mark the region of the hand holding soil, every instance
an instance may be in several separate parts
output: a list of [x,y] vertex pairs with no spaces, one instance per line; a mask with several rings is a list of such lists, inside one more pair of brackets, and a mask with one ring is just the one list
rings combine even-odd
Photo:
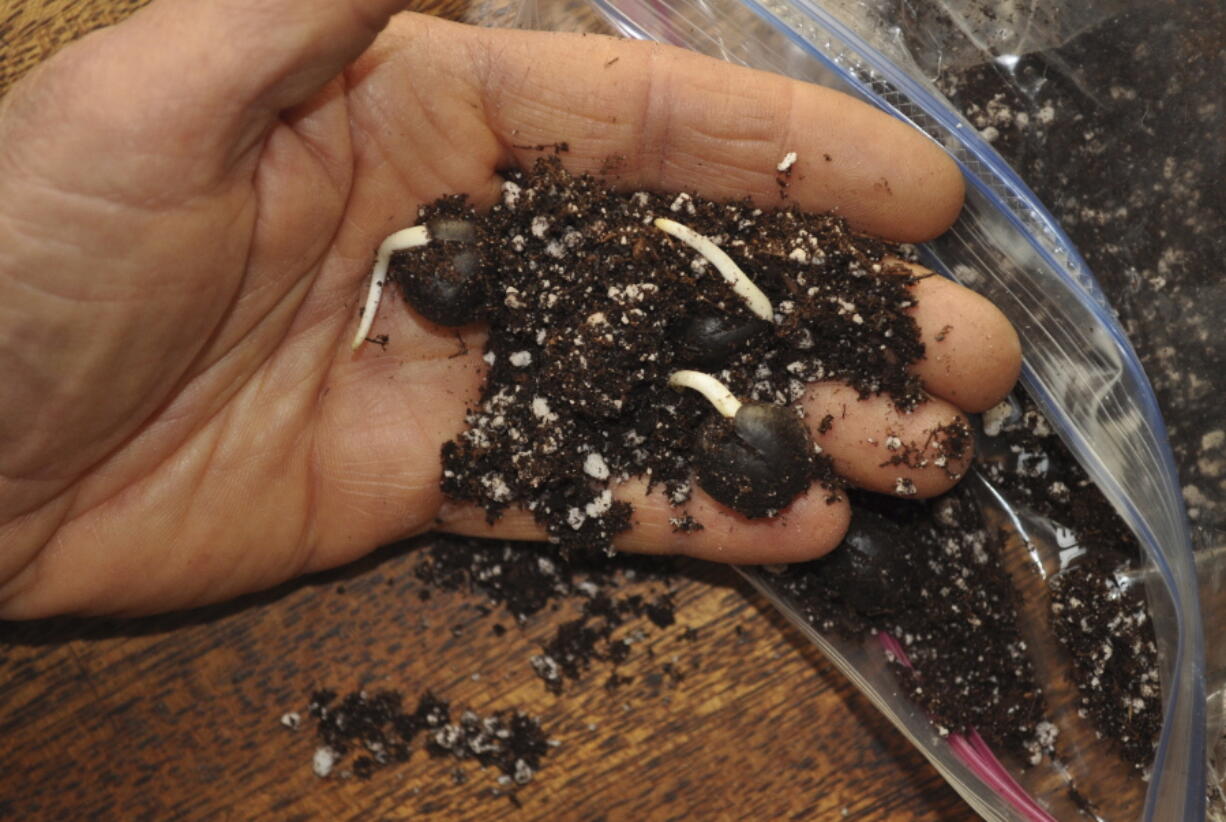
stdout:
[[[522,538],[544,535],[529,513],[509,510],[490,528],[480,507],[444,503],[440,448],[460,435],[486,374],[481,326],[441,327],[389,299],[375,321],[389,345],[350,350],[358,302],[375,247],[386,235],[417,222],[418,207],[460,192],[481,212],[503,199],[503,172],[531,166],[544,147],[566,141],[568,171],[601,173],[623,191],[691,192],[719,202],[750,197],[763,208],[779,204],[779,158],[798,152],[785,196],[805,211],[836,211],[857,231],[904,243],[934,237],[952,222],[962,201],[961,177],[940,151],[899,123],[837,94],[666,48],[593,37],[481,30],[396,12],[398,2],[267,2],[239,8],[161,0],[128,21],[71,45],[17,86],[0,106],[0,471],[0,617],[23,618],[66,612],[146,612],[196,605],[268,586],[299,573],[342,564],[384,543],[432,528]],[[803,398],[811,435],[843,477],[868,490],[926,497],[949,488],[966,460],[891,459],[900,451],[920,457],[933,431],[994,404],[1013,384],[1020,364],[1016,337],[1000,314],[973,293],[935,277],[915,280],[913,315],[927,355],[911,369],[932,399],[903,414],[888,395],[870,397],[839,383],[816,383]],[[616,539],[627,550],[672,551],[728,561],[783,562],[817,555],[838,544],[848,520],[847,502],[810,491],[774,518],[745,520],[696,491],[685,509],[704,529],[680,534],[669,523],[680,511],[640,479],[617,485],[613,494],[634,507],[633,527]]]

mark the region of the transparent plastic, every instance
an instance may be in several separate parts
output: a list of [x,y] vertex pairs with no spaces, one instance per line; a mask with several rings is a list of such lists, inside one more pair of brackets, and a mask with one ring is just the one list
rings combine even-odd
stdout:
[[967,67],[1003,55],[1016,55],[1057,48],[1082,32],[1137,3],[1132,0],[1029,0],[1025,2],[1010,0],[929,0],[925,2],[903,3],[886,0],[870,3],[863,0],[843,0],[822,4],[842,19],[857,22],[857,30],[863,31],[867,12],[871,7],[876,15],[878,29],[902,28],[912,46],[908,51],[915,58],[929,57],[945,66]]
[[[1164,708],[1162,733],[1147,785],[1108,759],[1099,760],[1091,729],[1078,728],[1073,702],[1050,706],[1073,753],[1033,768],[996,759],[974,735],[943,737],[899,689],[879,636],[857,643],[822,633],[801,618],[767,573],[747,568],[745,573],[915,744],[979,813],[988,819],[1074,818],[1084,810],[1069,798],[1068,785],[1101,783],[1095,803],[1099,819],[1196,820],[1205,816],[1205,649],[1191,539],[1176,469],[1154,393],[1106,298],[1074,246],[1024,183],[928,80],[920,63],[930,59],[1009,62],[1021,48],[1054,46],[1121,7],[1123,2],[1030,3],[1028,15],[973,12],[1011,4],[943,2],[902,4],[877,0],[593,0],[593,5],[543,2],[520,5],[510,21],[519,27],[608,32],[678,45],[726,60],[850,92],[916,127],[946,149],[962,168],[968,184],[965,210],[951,231],[921,249],[925,264],[989,297],[1014,322],[1024,346],[1023,385],[1089,475],[1137,536],[1149,564],[1142,577],[1159,646]],[[1031,607],[1021,614],[1041,681],[1055,685],[1066,677],[1040,611],[1054,550],[1042,551],[1048,536],[979,479],[984,515],[1011,524],[1016,539],[1005,560]],[[914,9],[935,7],[956,26],[938,26]]]

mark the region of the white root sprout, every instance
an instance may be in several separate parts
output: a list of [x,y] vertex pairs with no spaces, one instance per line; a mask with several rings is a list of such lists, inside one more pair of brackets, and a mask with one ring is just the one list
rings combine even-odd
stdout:
[[671,374],[669,378],[669,386],[681,388],[689,388],[697,391],[707,398],[720,414],[728,418],[734,417],[742,405],[741,401],[730,392],[728,388],[713,376],[699,371],[682,369]]
[[425,225],[418,225],[395,232],[386,238],[379,246],[371,276],[369,289],[357,331],[351,343],[351,348],[356,351],[366,340],[370,332],[384,289],[391,255],[398,251],[424,246],[430,242],[430,233]]
[[658,218],[653,222],[656,227],[684,243],[711,262],[729,284],[735,293],[743,299],[751,311],[760,318],[769,322],[773,322],[773,308],[769,299],[730,257],[711,240],[682,224],[667,218]]

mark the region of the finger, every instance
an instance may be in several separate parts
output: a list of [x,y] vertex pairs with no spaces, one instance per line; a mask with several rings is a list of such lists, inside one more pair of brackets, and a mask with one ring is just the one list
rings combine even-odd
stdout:
[[[955,218],[962,204],[963,182],[957,167],[940,148],[909,126],[841,93],[661,45],[590,36],[478,29],[405,15],[391,31],[399,60],[415,75],[448,64],[450,73],[476,89],[482,115],[507,152],[507,161],[525,165],[539,153],[533,147],[569,144],[563,159],[569,169],[613,178],[620,186],[696,192],[717,199],[751,198],[764,205],[780,202],[777,166],[790,151],[798,155],[788,177],[787,198],[806,210],[839,212],[860,230],[897,240],[918,241],[940,234]],[[433,120],[444,119],[443,88],[429,89]]]
[[926,356],[912,367],[929,393],[971,413],[983,412],[1000,402],[1017,382],[1021,367],[1021,347],[1016,331],[1002,312],[986,298],[921,266],[905,263],[899,263],[916,276],[925,277],[911,286],[916,305],[908,311],[917,321]]
[[[697,487],[689,501],[680,506],[672,505],[660,488],[647,493],[645,480],[633,479],[614,487],[614,498],[630,503],[634,509],[631,529],[615,538],[614,545],[621,550],[641,553],[685,555],[701,559],[738,564],[766,564],[799,562],[819,557],[837,546],[847,531],[851,513],[846,497],[815,486],[795,500],[776,517],[750,520],[722,506]],[[484,510],[468,503],[445,505],[438,519],[438,529],[462,535],[529,541],[546,539],[546,532],[526,510],[510,509],[492,524],[487,522]],[[679,521],[688,516],[702,528],[690,531],[678,529]]]
[[[924,240],[945,230],[961,206],[962,180],[955,166],[941,150],[914,130],[859,101],[835,91],[662,46],[625,41],[588,38],[581,48],[564,38],[554,38],[542,61],[553,78],[583,78],[583,82],[548,83],[519,69],[540,47],[537,36],[522,36],[495,55],[506,67],[490,75],[505,78],[497,87],[503,101],[495,120],[517,144],[568,140],[572,149],[571,162],[587,171],[598,171],[610,156],[625,158],[617,173],[623,184],[671,190],[698,190],[717,199],[749,197],[763,204],[780,200],[777,166],[790,151],[798,155],[790,170],[788,196],[804,209],[841,212],[857,227],[874,234],[905,240]],[[543,110],[550,114],[547,123],[538,114]]]
[[880,395],[861,399],[855,389],[839,383],[826,382],[812,385],[801,400],[814,440],[833,461],[837,472],[855,485],[866,490],[904,497],[928,498],[949,490],[968,469],[973,454],[973,444],[966,418],[956,407],[940,399],[931,399],[909,412],[901,412],[888,396]]

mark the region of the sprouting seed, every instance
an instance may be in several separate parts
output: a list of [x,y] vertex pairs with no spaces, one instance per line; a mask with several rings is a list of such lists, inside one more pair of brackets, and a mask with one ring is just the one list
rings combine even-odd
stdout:
[[357,331],[351,343],[351,348],[356,351],[368,337],[386,284],[387,274],[391,256],[398,251],[421,247],[427,245],[431,238],[429,230],[426,225],[418,225],[397,231],[386,238],[378,248],[371,276],[369,289]]
[[788,504],[807,487],[812,477],[812,446],[807,430],[795,413],[786,407],[757,402],[742,402],[725,386],[711,375],[691,370],[679,370],[669,377],[670,386],[698,391],[707,399],[720,415],[702,426],[696,438],[694,464],[698,483],[712,498],[748,517],[770,517]]
[[689,388],[702,394],[722,416],[733,419],[743,404],[732,392],[717,379],[709,374],[689,369],[682,369],[672,373],[669,378],[669,385],[680,388]]
[[710,239],[682,224],[667,218],[658,218],[653,222],[656,227],[686,244],[713,264],[737,295],[743,299],[752,313],[768,322],[773,322],[773,308],[769,299],[731,258]]

